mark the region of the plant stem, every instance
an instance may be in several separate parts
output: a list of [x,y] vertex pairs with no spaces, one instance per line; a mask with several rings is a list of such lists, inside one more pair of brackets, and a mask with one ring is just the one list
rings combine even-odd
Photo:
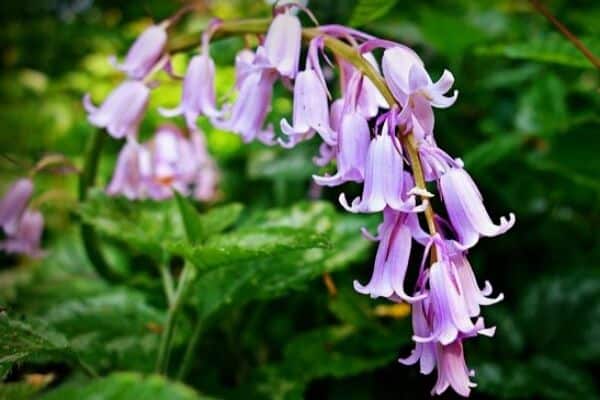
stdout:
[[[83,167],[79,177],[78,198],[81,203],[87,199],[88,191],[95,183],[99,161],[106,136],[105,132],[100,129],[96,129],[90,138],[86,149]],[[81,227],[81,235],[84,249],[90,262],[100,276],[110,282],[116,282],[120,281],[120,277],[110,267],[106,261],[100,249],[99,240],[96,233],[91,225],[82,222]]]
[[194,268],[192,264],[186,262],[178,281],[177,288],[174,295],[173,300],[169,307],[167,314],[167,318],[160,345],[156,363],[156,372],[164,374],[167,373],[171,349],[171,344],[175,326],[176,318],[189,286]]
[[552,24],[590,61],[596,68],[600,69],[600,59],[595,55],[563,24],[553,15],[541,1],[537,0],[530,0],[530,2],[535,9],[541,14],[548,19],[548,21]]
[[187,345],[182,363],[177,375],[177,380],[183,381],[187,376],[191,368],[202,332],[204,327],[202,319],[199,317],[195,324],[190,340]]
[[169,306],[174,302],[175,292],[174,285],[171,273],[169,267],[166,263],[160,263],[159,268],[162,280],[166,298],[167,298],[167,303]]

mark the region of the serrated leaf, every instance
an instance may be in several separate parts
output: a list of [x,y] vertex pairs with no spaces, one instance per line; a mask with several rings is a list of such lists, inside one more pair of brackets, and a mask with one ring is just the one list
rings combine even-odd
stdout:
[[[248,228],[278,232],[287,232],[288,237],[272,242],[267,246],[264,240],[262,244],[257,240],[247,240],[245,245],[249,246],[249,253],[239,252],[239,262],[234,262],[235,256],[226,265],[227,257],[217,257],[218,251],[211,250],[214,257],[220,261],[220,268],[206,270],[198,276],[194,289],[196,303],[202,317],[208,316],[227,304],[238,304],[255,299],[264,299],[274,297],[300,287],[321,274],[349,266],[354,261],[365,255],[369,244],[359,233],[360,226],[365,224],[365,218],[338,215],[329,203],[301,203],[288,209],[272,210],[249,217],[242,226],[251,237],[253,231]],[[261,252],[262,247],[282,250],[254,257]],[[313,248],[317,245],[323,245],[322,235],[326,236],[330,245],[326,248]],[[313,243],[309,242],[311,237],[317,240]],[[198,256],[197,263],[203,262]],[[243,256],[252,256],[244,260]]]
[[388,13],[388,11],[396,5],[397,0],[359,0],[353,10],[349,25],[359,27],[376,20]]
[[[527,42],[500,44],[489,46],[482,46],[476,49],[476,53],[480,55],[493,56],[501,56],[513,59],[520,59],[548,63],[558,64],[567,66],[580,68],[593,69],[594,65],[581,54],[568,40],[556,33],[551,33],[546,36],[535,38]],[[598,38],[590,37],[581,37],[581,41],[589,48],[592,53],[596,54],[600,54],[600,42]]]
[[147,254],[160,256],[162,252],[161,244],[168,240],[184,240],[186,236],[181,218],[173,201],[156,202],[150,201],[130,201],[122,197],[110,197],[98,190],[91,192],[86,202],[80,205],[79,212],[85,222],[91,225],[100,233],[125,242],[137,250]]
[[0,367],[6,371],[14,363],[32,359],[38,359],[44,357],[51,357],[55,359],[70,359],[74,356],[70,349],[66,338],[40,322],[35,322],[36,325],[8,318],[6,314],[0,312]]
[[69,339],[72,347],[84,361],[100,370],[114,368],[133,369],[148,372],[152,367],[164,319],[164,313],[149,306],[141,294],[128,290],[117,290],[82,299],[74,299],[54,305],[42,315],[48,325],[61,332]]
[[123,372],[121,373],[114,373],[104,378],[92,381],[85,385],[79,385],[67,384],[42,396],[40,400],[80,400],[85,399],[106,400],[137,400],[142,399],[165,400],[209,400],[210,398],[199,394],[192,389],[180,383],[170,382],[161,376],[155,375],[144,376],[136,373]]

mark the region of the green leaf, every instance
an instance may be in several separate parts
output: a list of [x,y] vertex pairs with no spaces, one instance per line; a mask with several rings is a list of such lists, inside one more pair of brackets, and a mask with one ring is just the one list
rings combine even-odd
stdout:
[[499,136],[486,141],[476,146],[467,152],[463,158],[465,165],[470,171],[477,172],[481,171],[493,166],[517,151],[523,144],[525,137],[520,135],[506,133],[505,135]]
[[[541,37],[534,38],[526,42],[501,44],[477,47],[476,53],[480,55],[493,56],[501,56],[513,59],[518,59],[563,65],[567,66],[580,68],[593,69],[594,65],[588,60],[566,39],[558,34],[553,32]],[[589,48],[592,53],[596,54],[600,54],[600,40],[596,37],[581,37],[581,41]]]
[[97,189],[91,192],[87,201],[80,206],[79,212],[83,219],[101,233],[113,238],[126,242],[135,249],[141,252],[159,257],[162,252],[162,244],[167,240],[182,240],[186,237],[182,221],[173,201],[156,202],[152,201],[130,201],[122,197],[110,197]]
[[85,385],[67,384],[42,396],[40,400],[78,400],[85,399],[106,400],[137,400],[142,399],[165,400],[209,400],[210,398],[199,394],[192,389],[180,383],[170,382],[161,376],[155,375],[144,376],[136,373],[124,372],[120,373],[114,373],[104,378],[92,381]]
[[192,247],[185,243],[180,242],[169,246],[169,250],[183,256],[201,270],[213,269],[228,266],[233,266],[282,253],[302,249],[325,247],[329,244],[324,236],[316,234],[312,230],[304,229],[280,228],[258,228],[253,230],[239,231],[211,237],[204,245]]
[[0,312],[0,369],[6,370],[15,363],[27,360],[36,360],[48,358],[57,359],[70,359],[74,356],[70,349],[66,338],[62,335],[53,331],[40,322],[35,325],[13,319],[9,319],[6,314]]
[[43,386],[35,386],[25,382],[13,382],[9,383],[0,383],[0,400],[28,400],[34,397],[32,396],[43,388]]
[[566,91],[563,82],[554,75],[547,73],[544,79],[534,80],[534,84],[528,89],[520,99],[520,106],[515,119],[517,129],[525,133],[533,134],[540,136],[547,137],[566,130],[569,122],[567,113],[566,96]]
[[[250,300],[271,298],[303,286],[310,280],[324,273],[347,267],[353,262],[364,256],[369,244],[359,233],[360,226],[365,225],[365,218],[354,218],[348,215],[339,216],[329,203],[301,203],[288,209],[277,209],[251,216],[242,226],[243,234],[235,233],[228,238],[224,234],[223,239],[215,238],[215,244],[220,240],[230,241],[237,236],[237,246],[232,246],[229,253],[218,246],[202,248],[189,255],[192,261],[205,268],[212,260],[219,268],[205,269],[198,277],[194,287],[195,301],[202,317],[206,317],[228,304],[239,304]],[[327,248],[314,248],[331,243]],[[323,235],[327,235],[327,243],[323,239]]]
[[397,0],[359,0],[353,10],[349,25],[359,27],[376,20],[385,15],[397,4]]
[[163,312],[159,311],[148,305],[144,297],[139,293],[129,290],[121,289],[81,299],[73,299],[52,306],[43,316],[48,325],[61,332],[69,339],[72,347],[84,361],[100,370],[107,370],[111,368],[131,369],[147,371],[152,368],[165,316]]

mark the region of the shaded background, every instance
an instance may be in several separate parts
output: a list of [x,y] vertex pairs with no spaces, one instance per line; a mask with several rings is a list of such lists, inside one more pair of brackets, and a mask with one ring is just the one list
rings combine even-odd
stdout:
[[[597,399],[600,389],[593,377],[600,374],[600,275],[597,227],[600,186],[598,71],[524,1],[497,0],[478,2],[464,0],[422,2],[418,1],[311,1],[310,6],[320,23],[346,23],[383,37],[408,44],[417,50],[436,79],[446,67],[454,73],[460,96],[453,108],[436,112],[436,139],[450,154],[461,157],[479,185],[493,219],[512,210],[517,216],[517,225],[503,237],[482,241],[469,255],[479,280],[487,279],[506,296],[503,302],[482,311],[488,323],[498,327],[495,339],[479,338],[466,343],[467,364],[477,370],[475,398],[506,399]],[[333,267],[332,276],[339,293],[332,297],[318,276],[274,298],[231,304],[209,319],[198,352],[199,361],[186,383],[213,396],[236,399],[255,398],[426,398],[436,378],[419,375],[418,368],[400,366],[395,360],[410,353],[410,316],[388,316],[380,303],[352,292],[352,279],[368,279],[375,250],[351,235],[347,243],[358,255]],[[26,0],[3,2],[0,18],[0,97],[0,183],[3,187],[46,154],[59,151],[81,166],[83,148],[93,129],[87,124],[80,100],[88,90],[97,102],[123,78],[106,62],[109,54],[123,54],[131,42],[149,23],[168,17],[183,3],[175,1]],[[56,171],[36,178],[37,192],[52,192],[51,199],[40,204],[48,223],[43,242],[50,255],[40,264],[0,255],[0,303],[18,315],[44,319],[87,352],[86,359],[104,374],[114,370],[151,371],[155,339],[145,321],[164,308],[157,285],[150,283],[139,293],[105,285],[93,273],[81,251],[74,227],[77,223],[76,178]],[[309,142],[292,151],[243,144],[233,134],[217,131],[201,120],[211,151],[223,172],[221,202],[241,201],[252,212],[290,205],[308,199],[310,174],[320,172],[310,161],[318,145]],[[592,1],[547,1],[547,5],[596,55],[600,54],[600,3]],[[6,396],[32,372],[53,373],[49,387],[85,379],[63,362],[45,355],[13,367],[0,393]],[[226,19],[269,15],[268,5],[254,1],[198,2],[199,14],[185,20],[181,30],[201,30],[212,14]],[[222,99],[230,95],[233,55],[243,44],[241,38],[219,42],[212,48],[218,67],[218,90]],[[114,243],[113,261],[139,281],[156,282],[157,276],[139,266],[148,261],[141,255],[128,253]],[[142,135],[149,135],[160,121],[154,106],[178,103],[179,86],[165,79],[142,126]],[[270,119],[276,122],[291,113],[291,96],[279,87]],[[111,141],[103,159],[100,176],[103,183],[109,178],[120,143]],[[113,292],[117,294],[102,298],[91,311],[77,307],[71,300]],[[321,196],[335,206],[341,188],[326,189]],[[186,54],[175,57],[175,70],[184,71]],[[356,225],[377,223],[376,218],[357,217]],[[143,328],[134,329],[136,316]]]

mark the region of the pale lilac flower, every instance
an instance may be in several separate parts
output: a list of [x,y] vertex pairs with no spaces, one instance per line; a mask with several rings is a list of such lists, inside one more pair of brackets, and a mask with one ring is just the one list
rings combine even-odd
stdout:
[[336,156],[337,166],[337,173],[332,176],[324,176],[324,177],[313,175],[313,178],[317,184],[324,186],[336,186],[349,181],[362,182],[364,178],[365,166],[370,138],[370,130],[366,120],[359,114],[355,112],[351,112],[343,115],[340,130],[337,137],[337,152]]
[[[401,358],[397,361],[405,365],[412,365],[418,362],[420,363],[420,372],[426,375],[430,374],[436,366],[436,344],[433,342],[427,342],[423,343],[417,342],[409,357],[405,358]],[[428,337],[432,335],[431,317],[429,314],[429,299],[425,298],[419,301],[415,302],[411,306],[412,324],[414,335],[420,337]]]
[[107,188],[108,195],[122,195],[131,200],[144,197],[144,187],[142,173],[140,168],[141,158],[150,156],[143,154],[149,152],[143,146],[138,143],[133,138],[129,138],[119,154],[113,176]]
[[476,384],[470,381],[470,377],[475,373],[467,368],[465,361],[462,340],[457,340],[447,345],[436,345],[437,374],[437,380],[432,391],[432,395],[435,394],[439,395],[446,391],[449,386],[458,394],[464,397],[469,397],[471,388],[476,387]]
[[250,142],[256,138],[269,144],[274,143],[274,135],[270,127],[264,128],[266,116],[270,109],[274,81],[277,79],[277,74],[268,69],[257,70],[247,76],[243,81],[240,91],[236,100],[231,109],[230,115],[227,120],[217,119],[214,120],[215,124],[223,129],[238,133],[245,142]]
[[409,296],[404,289],[404,284],[412,243],[413,231],[419,230],[417,218],[415,214],[402,213],[386,207],[383,211],[383,222],[378,228],[378,237],[367,236],[373,240],[378,240],[379,244],[372,276],[368,284],[364,286],[354,280],[354,287],[357,292],[375,297],[397,298],[404,301],[411,302],[419,300],[422,296]]
[[294,78],[298,71],[301,43],[301,24],[297,17],[286,12],[275,16],[266,35],[264,46],[264,50],[266,58],[270,67],[276,69],[280,75],[290,78]]
[[22,216],[25,211],[33,193],[33,183],[30,179],[22,178],[14,182],[0,201],[0,225],[7,235],[12,235],[16,233]]
[[440,79],[434,83],[425,69],[422,60],[410,49],[401,45],[385,50],[382,60],[383,75],[394,96],[399,102],[406,112],[410,111],[416,118],[427,135],[433,132],[434,118],[432,107],[441,108],[450,107],[456,100],[458,92],[454,91],[452,96],[448,97],[443,95],[450,90],[454,82],[454,76],[446,69]]
[[40,247],[40,242],[44,224],[44,220],[42,215],[39,211],[25,210],[18,221],[15,231],[8,235],[4,240],[0,242],[0,248],[6,252],[12,254],[24,254],[34,258],[42,257],[43,253]]
[[106,128],[109,134],[116,138],[121,138],[125,136],[132,136],[136,135],[139,125],[148,105],[150,90],[143,82],[137,81],[125,81],[112,92],[109,95],[100,107],[93,106],[89,93],[84,98],[84,106],[88,113],[88,119],[94,126]]
[[[370,79],[364,76],[350,63],[340,58],[338,62],[340,67],[342,90],[345,98],[352,97],[356,98],[356,107],[359,113],[368,119],[377,115],[380,108],[390,108],[383,96],[371,81]],[[379,73],[379,66],[372,53],[366,53],[362,55],[374,68]],[[352,84],[353,80],[356,80],[358,84]]]
[[174,190],[185,195],[189,194],[189,187],[195,178],[199,161],[193,151],[191,144],[180,129],[173,125],[164,125],[159,128],[154,136],[145,146],[148,150],[149,158],[142,161],[142,174],[145,179],[147,193],[150,198],[157,200],[163,200],[171,197]]
[[293,111],[293,126],[289,124],[286,119],[281,119],[281,128],[284,134],[288,135],[290,139],[293,143],[300,140],[296,138],[306,139],[311,138],[315,130],[328,145],[335,145],[336,134],[331,128],[326,84],[319,66],[316,51],[317,44],[313,40],[306,63],[306,69],[297,75],[294,86]]
[[455,168],[442,175],[439,182],[440,191],[452,225],[457,234],[459,243],[465,248],[469,248],[475,245],[481,236],[485,236],[490,237],[499,235],[505,232],[513,226],[515,222],[515,217],[513,213],[510,213],[508,219],[501,217],[499,225],[495,225],[490,218],[483,204],[483,198],[472,179],[464,169],[459,168]]
[[478,284],[471,266],[463,251],[451,256],[451,262],[455,265],[456,271],[456,275],[461,286],[468,313],[470,317],[476,317],[480,315],[480,306],[488,306],[502,301],[504,297],[501,292],[496,298],[489,298],[493,290],[489,281],[485,281],[483,290]]
[[196,128],[196,120],[198,116],[203,115],[210,117],[214,117],[218,115],[216,107],[215,80],[215,67],[214,62],[206,50],[202,54],[194,56],[189,63],[183,83],[181,104],[176,108],[171,110],[161,109],[161,114],[168,117],[171,117],[183,114],[190,129]]
[[211,201],[217,198],[218,192],[218,184],[220,180],[220,175],[216,164],[208,152],[204,136],[200,132],[192,131],[190,139],[191,156],[196,162],[196,171],[194,181],[193,195],[197,200],[206,201]]
[[244,81],[255,69],[253,65],[256,55],[254,52],[248,49],[243,49],[237,53],[235,60],[235,85],[236,89],[240,90]]
[[384,124],[383,133],[376,136],[370,143],[366,162],[364,181],[363,196],[355,198],[349,206],[344,193],[340,195],[339,201],[344,208],[351,212],[380,212],[387,206],[395,210],[409,212],[415,212],[422,211],[426,205],[415,206],[414,197],[407,194],[414,186],[413,180],[408,184],[404,182],[409,175],[403,173],[403,158],[400,152],[400,146],[393,143],[393,138],[388,133],[387,125]]
[[126,73],[130,79],[141,80],[152,70],[163,54],[167,43],[167,34],[165,24],[153,25],[148,28],[138,37],[129,50],[123,63],[118,63],[115,57],[111,57],[112,62],[116,68]]

